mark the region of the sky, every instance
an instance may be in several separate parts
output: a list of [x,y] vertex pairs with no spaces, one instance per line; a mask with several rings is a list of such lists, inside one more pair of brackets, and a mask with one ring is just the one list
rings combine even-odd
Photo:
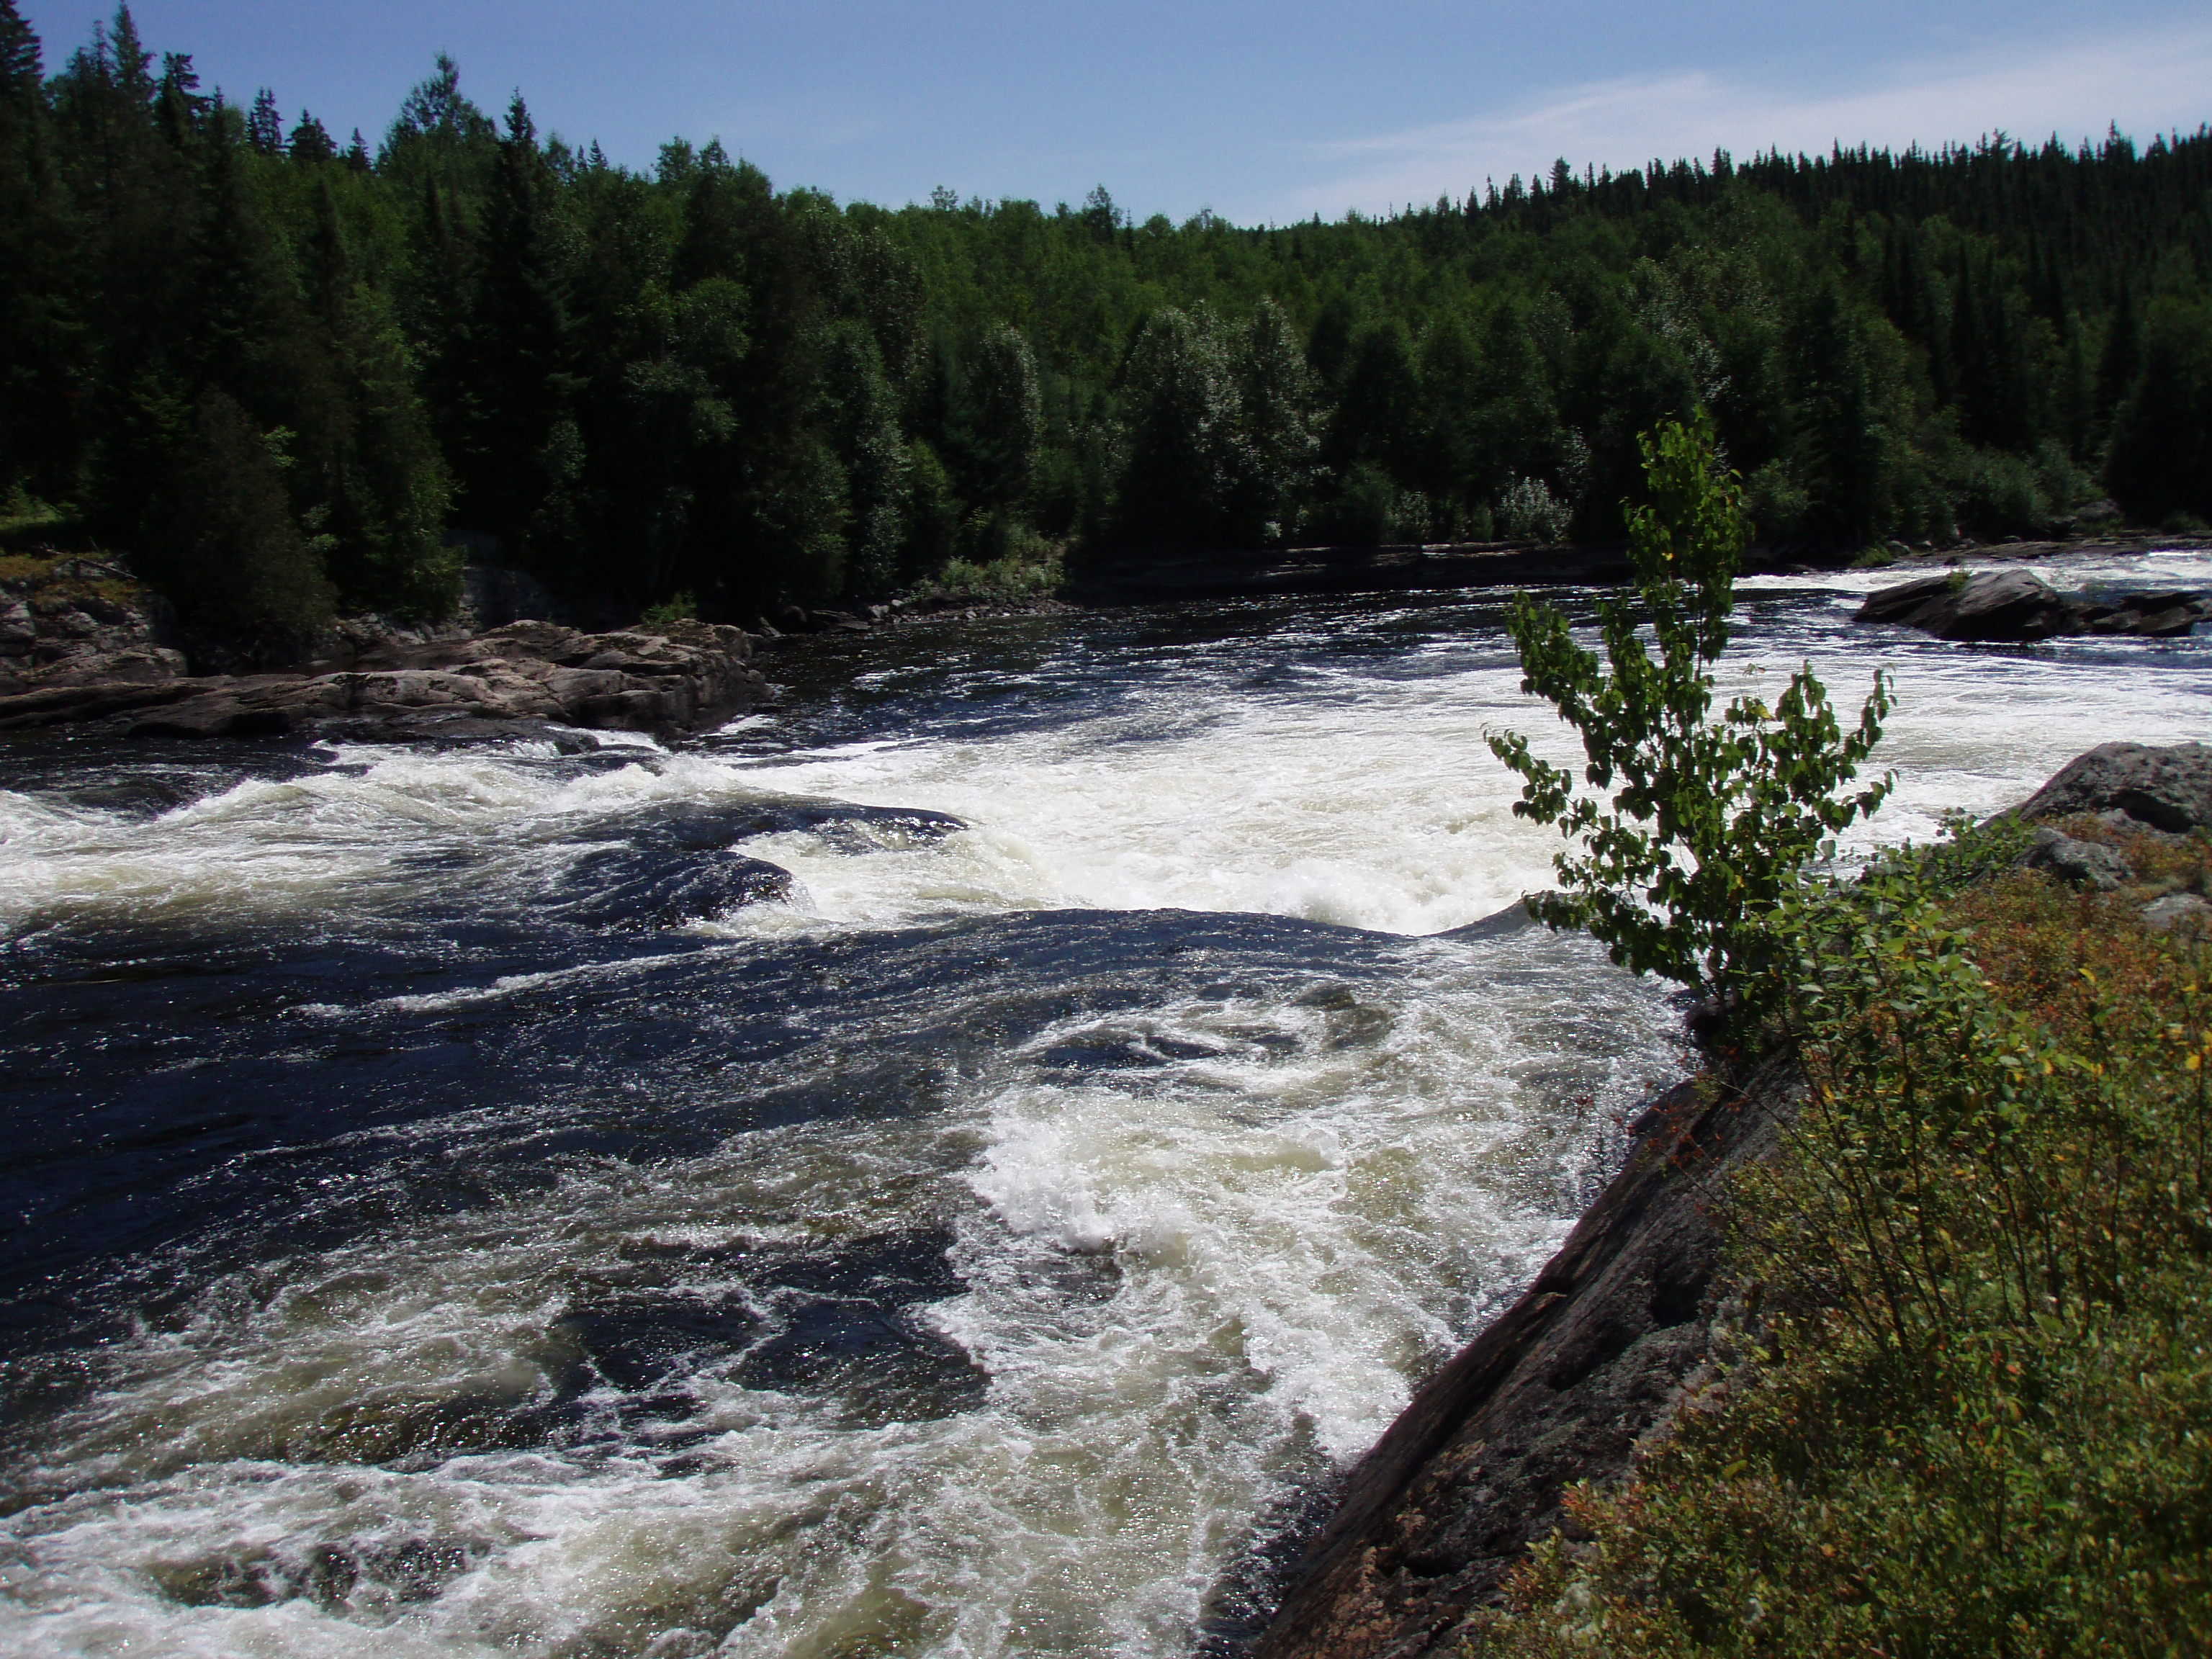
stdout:
[[[645,168],[669,137],[719,138],[776,181],[895,205],[949,186],[960,196],[1076,202],[1101,183],[1134,217],[1212,211],[1248,225],[1388,210],[1548,170],[1555,158],[1618,170],[1685,155],[1974,141],[1991,131],[2074,143],[2116,125],[2139,140],[2212,122],[2212,8],[2169,0],[1860,0],[1826,7],[1786,0],[1668,5],[1658,0],[1553,0],[1547,4],[1322,0],[139,0],[133,11],[149,47],[191,53],[204,81],[241,102],[269,86],[291,120],[308,107],[341,139],[357,125],[374,144],[441,50],[459,60],[465,90],[495,114],[521,89],[540,128]],[[112,6],[71,0],[16,0],[58,70]]]

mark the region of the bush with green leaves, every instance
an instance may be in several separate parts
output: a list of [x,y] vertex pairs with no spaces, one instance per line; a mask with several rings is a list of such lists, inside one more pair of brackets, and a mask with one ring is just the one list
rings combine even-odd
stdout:
[[1517,594],[1509,624],[1523,670],[1522,690],[1544,697],[1582,737],[1589,793],[1516,733],[1493,733],[1489,745],[1525,782],[1516,815],[1557,826],[1571,844],[1554,859],[1562,889],[1529,899],[1531,912],[1552,927],[1587,928],[1622,966],[1739,1000],[1754,991],[1774,950],[1760,925],[1828,840],[1885,799],[1889,779],[1843,793],[1879,740],[1889,705],[1887,681],[1879,673],[1854,731],[1844,732],[1811,666],[1801,666],[1773,703],[1743,696],[1715,713],[1716,667],[1728,642],[1734,580],[1747,533],[1738,479],[1719,464],[1709,422],[1667,422],[1641,440],[1650,501],[1629,513],[1636,602],[1617,598],[1600,605],[1605,659],[1577,643],[1560,611]]
[[1790,1023],[1807,1095],[1775,1160],[1747,1167],[1721,1197],[1733,1291],[1715,1330],[1717,1369],[1615,1491],[1569,1494],[1576,1542],[1540,1545],[1462,1650],[1495,1659],[1632,1654],[1650,1659],[1857,1659],[1858,1655],[2160,1656],[2212,1651],[2212,967],[2202,937],[2146,932],[2139,912],[2150,894],[2212,885],[2212,844],[2117,833],[2089,820],[2077,832],[2118,842],[2140,880],[2114,893],[2073,892],[2038,874],[2002,868],[2021,833],[2006,822],[1879,861],[1859,882],[1812,886],[1787,922],[1796,945]]

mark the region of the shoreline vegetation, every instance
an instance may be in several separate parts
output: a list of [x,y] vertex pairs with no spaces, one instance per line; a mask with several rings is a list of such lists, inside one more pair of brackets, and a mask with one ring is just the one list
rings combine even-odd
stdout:
[[1965,149],[1676,161],[1618,174],[1558,167],[1389,216],[1262,227],[1130,216],[1101,186],[1077,205],[958,196],[891,208],[773,184],[720,142],[672,141],[643,172],[541,130],[523,99],[487,113],[441,58],[380,137],[335,135],[265,90],[244,101],[204,87],[188,54],[149,44],[126,8],[55,65],[12,0],[0,0],[0,356],[10,368],[0,434],[0,552],[118,550],[175,609],[180,643],[204,674],[298,661],[343,617],[433,625],[453,614],[465,562],[523,572],[587,630],[685,618],[751,628],[784,606],[851,610],[931,591],[1001,603],[1114,582],[1178,555],[1492,543],[1579,550],[1620,544],[1641,431],[1705,407],[1745,485],[1755,538],[1783,558],[1888,559],[2006,537],[2079,538],[2130,525],[2193,536],[2212,514],[2212,132],[2032,148],[1996,135]]

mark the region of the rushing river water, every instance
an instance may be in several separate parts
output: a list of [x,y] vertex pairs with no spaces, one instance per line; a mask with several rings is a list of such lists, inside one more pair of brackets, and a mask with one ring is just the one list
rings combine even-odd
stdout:
[[[1176,1655],[1236,1637],[1270,1556],[1434,1365],[1533,1273],[1619,1152],[1621,1115],[1680,1070],[1676,1006],[1577,940],[1473,925],[1547,878],[1548,837],[1510,817],[1514,790],[1481,735],[1515,724],[1564,757],[1570,739],[1522,699],[1494,602],[1401,595],[909,627],[771,657],[787,707],[678,750],[436,752],[22,744],[0,750],[0,957],[7,1047],[0,1651],[43,1655]],[[1747,583],[1732,687],[1813,660],[1851,708],[1877,664],[1896,676],[1898,797],[1872,833],[1926,837],[1942,808],[2003,805],[2095,741],[2200,738],[2212,724],[2212,640],[1969,649],[1849,623],[1855,581]],[[2139,585],[2212,585],[2212,560],[2178,556],[2066,573]]]

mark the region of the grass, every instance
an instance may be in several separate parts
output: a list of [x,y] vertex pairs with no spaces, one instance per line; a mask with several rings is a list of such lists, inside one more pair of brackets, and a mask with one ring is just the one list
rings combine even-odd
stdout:
[[1740,1310],[1717,1333],[1720,1367],[1620,1491],[1575,1493],[1572,1534],[1539,1547],[1468,1646],[1490,1655],[1964,1656],[2162,1655],[2212,1652],[2212,953],[2200,936],[2147,932],[2140,909],[2159,894],[2212,888],[2212,842],[2122,836],[2088,820],[2069,829],[2119,845],[2142,879],[2116,894],[2081,894],[2008,866],[2018,831],[1964,839],[1932,859],[1900,858],[1794,918],[1798,960],[1792,1030],[1810,1092],[1781,1158],[1736,1182],[1726,1213]]

